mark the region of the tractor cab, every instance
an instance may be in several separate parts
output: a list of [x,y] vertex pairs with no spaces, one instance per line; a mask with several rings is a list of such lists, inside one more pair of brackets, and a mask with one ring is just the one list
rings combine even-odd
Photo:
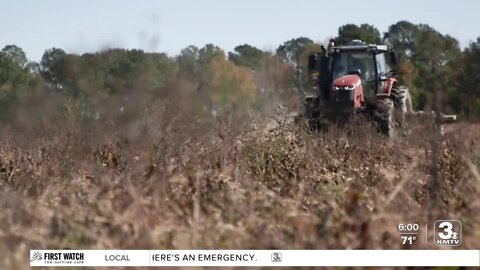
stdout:
[[[323,52],[309,56],[309,70],[310,74],[317,74],[313,76],[312,85],[319,98],[326,100],[334,99],[342,90],[347,90],[355,92],[358,88],[361,93],[361,104],[363,101],[364,97],[389,94],[389,79],[392,75],[390,65],[396,65],[396,57],[392,48],[386,45],[382,45],[368,44],[358,40],[355,40],[345,45],[337,46],[331,41],[327,50],[323,47]],[[352,97],[355,99],[359,97]]]

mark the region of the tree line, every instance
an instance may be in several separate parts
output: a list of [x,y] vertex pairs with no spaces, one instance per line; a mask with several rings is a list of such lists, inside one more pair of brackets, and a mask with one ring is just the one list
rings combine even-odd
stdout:
[[[239,45],[232,52],[226,52],[213,44],[208,44],[203,47],[190,46],[182,50],[179,55],[172,57],[164,53],[148,53],[141,50],[111,49],[81,55],[69,54],[59,48],[52,48],[45,51],[39,63],[28,60],[23,50],[15,45],[5,46],[0,53],[0,118],[5,121],[14,115],[19,104],[33,95],[47,96],[54,95],[61,100],[58,110],[72,118],[93,119],[98,118],[98,108],[109,102],[112,98],[133,97],[146,103],[153,98],[171,92],[192,91],[201,95],[203,107],[214,108],[219,111],[235,107],[255,107],[263,100],[285,92],[293,91],[299,93],[308,90],[307,58],[310,53],[320,50],[320,45],[306,36],[287,40],[274,51],[264,51],[248,44]],[[414,105],[418,110],[438,103],[446,113],[456,113],[468,118],[478,118],[480,112],[480,37],[466,48],[460,48],[458,41],[450,35],[441,33],[427,24],[416,24],[406,21],[399,21],[389,27],[387,32],[381,33],[375,26],[367,24],[347,24],[339,27],[335,41],[340,44],[356,39],[379,44],[384,43],[395,47],[400,61],[396,68],[400,81],[411,89]]]

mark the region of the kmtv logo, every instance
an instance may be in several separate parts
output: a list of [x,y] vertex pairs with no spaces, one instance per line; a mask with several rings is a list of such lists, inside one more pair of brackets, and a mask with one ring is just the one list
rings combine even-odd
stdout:
[[434,241],[437,246],[460,246],[462,239],[462,225],[460,221],[454,220],[437,220],[434,225],[435,229],[435,236]]

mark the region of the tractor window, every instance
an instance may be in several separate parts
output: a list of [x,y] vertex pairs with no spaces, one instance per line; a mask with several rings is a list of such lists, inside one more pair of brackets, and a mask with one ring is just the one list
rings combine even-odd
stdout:
[[364,51],[342,51],[334,56],[332,70],[333,68],[333,78],[343,75],[351,73],[359,73],[363,81],[375,81],[375,63],[374,58],[371,53]]
[[378,74],[379,76],[384,75],[386,75],[390,70],[386,62],[384,53],[380,53],[375,55],[377,67]]

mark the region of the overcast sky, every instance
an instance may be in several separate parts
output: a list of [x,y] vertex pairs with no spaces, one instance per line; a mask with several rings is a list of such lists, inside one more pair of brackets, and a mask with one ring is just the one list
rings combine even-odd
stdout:
[[[207,43],[213,43],[229,51],[238,45],[246,43],[268,50],[274,49],[281,43],[289,39],[301,36],[306,36],[316,41],[322,41],[336,34],[339,26],[348,23],[367,23],[375,25],[381,32],[387,31],[388,26],[400,20],[406,20],[416,23],[427,23],[443,33],[451,35],[459,40],[461,45],[465,46],[480,36],[480,0],[461,0],[453,1],[443,0],[429,1],[425,0],[405,1],[364,0],[364,5],[358,5],[359,0],[326,1],[314,0],[185,0],[0,0],[0,47],[10,44],[16,44],[25,50],[29,59],[38,61],[46,48],[59,47],[71,53],[79,53],[90,52],[109,47],[140,48],[149,51],[159,51],[174,55],[179,53],[181,49],[191,45],[203,46]],[[390,7],[385,6],[386,3],[396,3]]]

